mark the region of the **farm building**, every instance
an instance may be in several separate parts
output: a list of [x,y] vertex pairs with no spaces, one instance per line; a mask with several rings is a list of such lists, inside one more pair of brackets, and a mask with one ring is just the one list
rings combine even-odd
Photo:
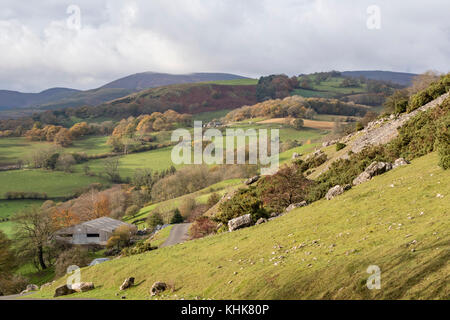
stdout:
[[107,217],[104,217],[86,222],[67,228],[60,230],[56,233],[56,240],[68,242],[72,244],[81,245],[95,244],[106,245],[106,243],[116,229],[122,226],[127,226],[131,228],[135,228],[135,226],[124,222]]

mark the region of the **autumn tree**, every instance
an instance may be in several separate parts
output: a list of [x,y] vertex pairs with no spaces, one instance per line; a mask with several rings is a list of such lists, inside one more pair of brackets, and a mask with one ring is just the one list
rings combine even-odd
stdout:
[[15,225],[15,231],[14,238],[19,248],[21,248],[22,253],[29,252],[31,256],[35,257],[40,268],[44,270],[48,268],[45,257],[45,253],[51,245],[51,239],[55,229],[52,222],[51,216],[49,212],[38,207],[34,206],[15,215],[12,220]]
[[292,204],[299,203],[305,200],[309,189],[313,182],[307,179],[296,164],[291,165],[285,165],[274,175],[265,177],[258,185],[258,189],[260,190],[264,204],[264,206],[280,211]]
[[51,220],[53,225],[55,229],[62,229],[79,224],[81,222],[79,217],[71,208],[65,209],[67,208],[53,208],[51,211]]
[[72,145],[72,137],[69,130],[67,128],[63,128],[55,135],[54,140],[55,144],[59,145],[63,147],[67,147],[71,145]]
[[74,139],[78,139],[83,136],[87,135],[89,131],[89,125],[85,122],[80,122],[82,123],[77,123],[70,128],[70,133],[73,138]]
[[124,225],[119,227],[113,232],[112,236],[108,239],[107,243],[107,247],[111,249],[115,248],[119,250],[126,247],[130,245],[132,237],[136,234],[136,229],[137,228]]

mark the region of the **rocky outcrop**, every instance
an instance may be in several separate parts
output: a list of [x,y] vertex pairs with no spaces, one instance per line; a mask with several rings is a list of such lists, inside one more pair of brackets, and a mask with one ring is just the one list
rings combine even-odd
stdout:
[[130,278],[126,278],[123,283],[120,287],[119,290],[122,291],[127,289],[134,285],[135,278],[131,277]]
[[292,156],[293,161],[294,160],[299,158],[302,156],[298,153],[294,152]]
[[252,219],[250,214],[249,214],[230,220],[228,223],[229,230],[230,232],[243,228],[248,227],[252,225]]
[[22,295],[30,292],[37,291],[39,290],[39,286],[38,286],[34,284],[31,284],[27,285],[26,289],[21,292],[20,294]]
[[260,176],[255,176],[251,178],[246,181],[245,182],[246,185],[251,185],[257,182],[260,178]]
[[57,297],[64,296],[76,293],[76,291],[70,288],[65,284],[55,289],[54,297]]
[[256,223],[256,225],[258,225],[263,224],[268,222],[268,220],[264,218],[260,218]]
[[86,292],[95,289],[95,287],[93,283],[91,282],[82,282],[80,283],[72,284],[71,289],[76,291],[77,292]]
[[419,113],[425,111],[441,104],[446,98],[450,96],[450,93],[446,93],[436,99],[412,112],[403,114],[395,118],[383,118],[369,123],[367,127],[359,133],[358,137],[352,142],[352,152],[358,153],[366,147],[370,145],[379,145],[388,143],[398,135],[398,128],[404,125],[406,122]]
[[291,212],[293,210],[298,208],[307,206],[307,202],[305,201],[302,202],[294,204],[292,204],[288,207],[286,208],[286,212]]
[[337,185],[329,190],[325,196],[327,200],[331,200],[336,197],[344,193],[345,191],[344,187],[339,185]]
[[167,289],[167,285],[165,283],[161,282],[155,282],[152,286],[150,290],[151,297],[159,294],[163,292]]
[[410,162],[409,162],[403,158],[400,158],[396,160],[393,165],[393,169],[395,169],[401,166],[405,166],[410,164]]
[[353,185],[356,186],[361,184],[370,180],[375,176],[382,174],[389,171],[393,169],[393,165],[391,163],[381,162],[374,162],[366,168],[366,170],[353,180]]

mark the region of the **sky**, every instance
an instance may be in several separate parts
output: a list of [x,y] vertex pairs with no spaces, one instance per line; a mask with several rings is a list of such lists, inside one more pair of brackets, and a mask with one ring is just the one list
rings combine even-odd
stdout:
[[252,77],[283,73],[290,75],[333,70],[386,70],[419,73],[429,70],[450,72],[450,0],[369,0],[168,0],[46,0],[34,1],[0,0],[0,89],[28,92],[38,92],[51,87],[66,87],[78,89],[92,89],[123,76],[146,71],[174,73],[209,72],[227,72]]

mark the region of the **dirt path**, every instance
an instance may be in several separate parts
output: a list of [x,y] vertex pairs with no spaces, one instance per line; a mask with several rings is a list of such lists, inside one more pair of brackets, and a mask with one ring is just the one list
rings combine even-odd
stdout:
[[191,224],[189,223],[185,223],[183,224],[178,224],[173,227],[167,240],[161,246],[161,247],[165,247],[174,245],[185,241],[188,240],[188,231]]

